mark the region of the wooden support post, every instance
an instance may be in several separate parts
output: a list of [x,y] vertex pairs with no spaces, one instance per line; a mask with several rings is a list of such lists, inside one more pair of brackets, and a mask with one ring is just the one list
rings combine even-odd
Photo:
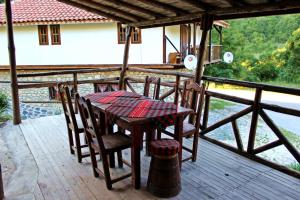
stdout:
[[262,89],[258,88],[257,88],[255,93],[255,97],[254,101],[252,117],[251,122],[249,134],[248,145],[247,152],[251,154],[253,154],[254,145],[256,133],[256,130],[258,121],[260,106],[261,99],[262,93]]
[[13,118],[13,122],[15,125],[21,123],[20,108],[19,101],[18,84],[16,66],[16,60],[15,49],[13,31],[12,13],[11,6],[11,2],[10,0],[6,0],[5,3],[6,20],[7,24],[8,44],[9,58],[10,66],[11,84],[12,100]]
[[212,27],[213,21],[213,16],[205,14],[202,17],[201,25],[202,35],[199,47],[199,51],[197,56],[198,58],[198,59],[195,76],[195,82],[199,84],[203,75],[204,68],[205,54],[206,44],[207,38],[209,31]]
[[165,65],[166,61],[166,37],[165,30],[165,26],[163,26],[163,62]]
[[132,27],[128,26],[126,30],[126,40],[124,49],[123,64],[122,69],[120,74],[119,87],[120,90],[124,89],[124,81],[125,75],[128,65],[129,51],[131,35]]
[[[200,86],[201,79],[203,75],[204,67],[205,55],[206,43],[209,32],[211,30],[213,23],[213,16],[205,14],[202,16],[201,25],[202,35],[199,47],[199,51],[197,57],[198,58],[196,70],[195,75],[195,82],[199,84]],[[197,95],[196,97],[196,92],[194,92],[192,97],[191,108],[195,110],[197,102],[196,103]],[[190,123],[194,121],[194,118],[191,117],[189,120]]]
[[197,25],[195,22],[193,25],[193,55],[196,56],[196,37]]
[[188,55],[192,54],[191,53],[191,26],[192,25],[188,24]]
[[209,32],[209,50],[208,55],[209,53],[209,59],[208,60],[210,64],[212,60],[212,52],[211,54],[212,50],[212,28]]

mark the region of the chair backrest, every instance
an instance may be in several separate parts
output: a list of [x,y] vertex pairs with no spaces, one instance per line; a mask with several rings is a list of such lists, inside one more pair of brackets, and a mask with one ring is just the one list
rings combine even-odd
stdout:
[[94,83],[94,91],[95,93],[100,92],[116,91],[120,89],[117,87],[119,87],[118,83]]
[[74,131],[78,130],[78,125],[77,123],[75,114],[72,102],[70,91],[68,86],[67,85],[59,84],[58,87],[60,97],[62,104],[63,109],[64,111],[65,117],[67,124],[68,128],[72,128],[76,129]]
[[101,113],[98,120],[98,124],[95,117],[95,113],[92,107],[90,100],[83,97],[80,97],[78,93],[74,96],[76,96],[76,101],[82,121],[84,127],[84,131],[86,135],[86,137],[89,143],[93,142],[93,138],[96,138],[99,145],[100,151],[105,151],[105,149],[102,137],[105,133],[105,114]]
[[[204,83],[200,86],[192,80],[187,80],[189,81],[185,81],[184,84],[182,96],[181,103],[180,105],[183,107],[190,108],[194,110],[194,114],[193,112],[189,117],[189,122],[195,125],[196,129],[199,129],[200,127],[200,123],[202,111],[204,100],[205,89],[205,85]],[[193,107],[192,108],[193,94],[195,94],[195,106]]]
[[[149,97],[150,97],[154,99],[159,99],[160,87],[160,85],[161,79],[156,77],[150,77],[146,76],[145,80],[144,91],[143,95]],[[151,96],[149,96],[150,90],[150,88],[151,84],[155,84],[154,85],[153,95]]]

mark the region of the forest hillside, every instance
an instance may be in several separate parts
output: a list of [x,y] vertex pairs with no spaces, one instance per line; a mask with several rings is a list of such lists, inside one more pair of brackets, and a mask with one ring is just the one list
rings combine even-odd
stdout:
[[[252,81],[261,82],[276,81],[294,83],[300,83],[300,14],[296,14],[294,15],[289,15],[262,17],[244,19],[228,20],[231,26],[223,31],[223,53],[230,50],[234,55],[234,61],[230,64],[222,63],[215,65],[207,66],[205,73],[206,75]],[[213,42],[218,43],[216,31],[213,31]]]

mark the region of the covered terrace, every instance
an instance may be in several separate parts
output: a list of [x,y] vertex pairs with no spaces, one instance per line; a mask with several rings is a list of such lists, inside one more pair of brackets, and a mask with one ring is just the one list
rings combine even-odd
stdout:
[[[16,67],[16,60],[13,33],[11,5],[10,1],[6,1],[6,12],[10,57],[13,115],[13,123],[1,129],[1,136],[8,152],[5,165],[10,167],[4,174],[4,191],[7,198],[34,199],[155,199],[152,195],[145,190],[149,161],[149,157],[142,157],[141,190],[135,190],[131,185],[130,179],[116,184],[113,191],[106,190],[104,181],[93,177],[90,160],[86,158],[81,164],[77,163],[75,157],[69,155],[67,141],[66,128],[62,116],[48,117],[30,120],[24,120],[21,124],[19,98],[19,90],[24,89],[47,87],[57,85],[57,82],[31,82],[21,81],[24,77],[54,76],[65,74],[72,74],[72,80],[64,82],[73,86],[76,93],[81,84],[118,84],[119,88],[135,91],[132,83],[143,83],[143,79],[134,77],[134,73],[141,72],[162,76],[172,76],[172,81],[162,81],[161,85],[169,89],[159,95],[162,101],[171,95],[179,99],[184,79],[193,79],[198,83],[205,82],[224,83],[253,89],[255,93],[253,99],[246,99],[241,97],[213,92],[208,89],[205,92],[205,101],[201,123],[199,150],[197,162],[185,162],[182,167],[182,192],[174,199],[300,199],[300,173],[280,164],[262,158],[257,154],[281,146],[285,147],[296,162],[300,164],[300,156],[299,151],[285,136],[268,114],[269,111],[300,117],[300,111],[295,108],[289,108],[281,106],[268,104],[261,100],[265,91],[300,96],[300,90],[296,88],[290,88],[203,76],[206,45],[209,31],[212,27],[214,20],[221,20],[262,16],[300,13],[300,2],[295,0],[267,0],[263,1],[249,0],[238,1],[224,0],[207,0],[203,1],[179,0],[147,0],[129,1],[99,0],[95,1],[85,0],[59,0],[61,1],[113,19],[128,25],[124,50],[123,66],[119,67],[101,69],[60,71],[30,74],[17,74]],[[128,67],[128,53],[130,49],[130,36],[133,28],[147,28],[194,22],[201,22],[202,37],[199,46],[197,67],[194,74],[177,72],[134,68]],[[245,105],[244,109],[232,114],[214,123],[209,123],[209,112],[210,98],[217,98]],[[277,137],[274,141],[257,146],[255,142],[259,116],[267,124]],[[230,124],[236,141],[236,145],[230,145],[212,138],[207,134],[226,124]],[[120,72],[120,76],[111,78],[88,80],[80,80],[77,75],[81,73],[91,73],[94,72],[100,73],[109,72]],[[237,119],[251,113],[248,137],[247,141],[241,140]],[[121,173],[116,169],[115,174]],[[196,106],[195,99],[192,105]]]

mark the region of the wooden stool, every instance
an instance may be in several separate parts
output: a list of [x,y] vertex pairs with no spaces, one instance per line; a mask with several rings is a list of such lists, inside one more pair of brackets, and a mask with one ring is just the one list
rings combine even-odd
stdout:
[[157,196],[165,198],[176,196],[181,190],[181,184],[179,164],[178,153],[180,145],[176,140],[167,139],[152,141],[150,145],[150,151],[152,156],[150,166],[148,178],[147,187],[148,191]]

